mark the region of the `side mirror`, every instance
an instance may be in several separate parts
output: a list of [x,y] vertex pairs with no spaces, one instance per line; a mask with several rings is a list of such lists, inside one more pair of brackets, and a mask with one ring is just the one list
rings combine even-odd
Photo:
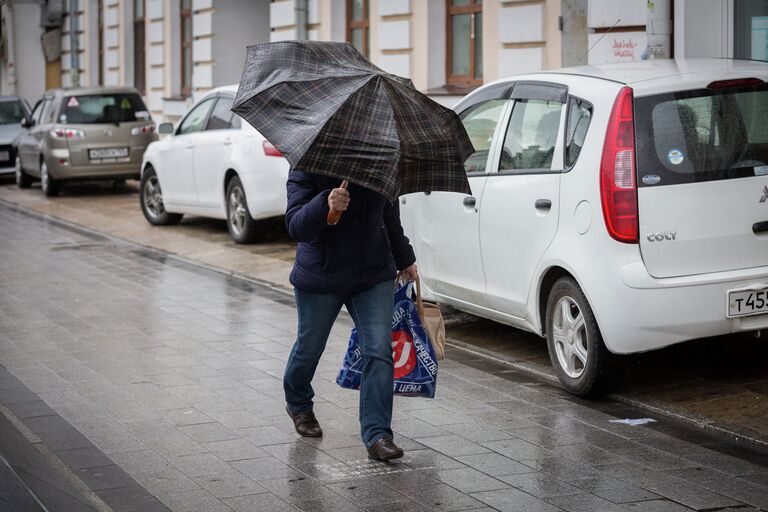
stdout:
[[158,129],[157,130],[159,134],[172,134],[174,131],[174,127],[173,123],[167,122],[163,122],[158,125]]
[[28,128],[30,127],[32,123],[30,122],[32,121],[25,117],[21,119],[20,124],[22,128]]

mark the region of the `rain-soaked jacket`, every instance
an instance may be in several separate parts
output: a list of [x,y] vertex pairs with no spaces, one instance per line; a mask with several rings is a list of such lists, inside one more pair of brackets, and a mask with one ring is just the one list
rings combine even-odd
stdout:
[[295,264],[290,276],[290,283],[299,290],[316,293],[351,294],[367,289],[386,280],[394,280],[397,270],[405,269],[415,262],[415,254],[401,226],[398,201],[391,202],[382,195],[365,188],[349,183],[350,205],[336,226],[327,225],[328,197],[332,189],[340,186],[340,180],[294,170],[290,170],[287,186],[286,224],[290,235],[298,244]]

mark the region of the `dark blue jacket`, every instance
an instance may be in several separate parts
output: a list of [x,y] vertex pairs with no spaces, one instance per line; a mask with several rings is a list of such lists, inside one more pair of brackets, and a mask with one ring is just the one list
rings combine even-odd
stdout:
[[401,226],[398,201],[391,202],[382,195],[365,188],[350,184],[348,189],[350,196],[350,206],[336,226],[327,225],[328,204],[327,200],[331,189],[340,186],[341,180],[293,170],[289,174],[287,185],[287,197],[286,224],[291,237],[299,242],[294,267],[290,276],[290,283],[296,288],[307,292],[347,294],[359,292],[387,280],[394,280],[397,271],[406,268],[415,262],[414,252]]

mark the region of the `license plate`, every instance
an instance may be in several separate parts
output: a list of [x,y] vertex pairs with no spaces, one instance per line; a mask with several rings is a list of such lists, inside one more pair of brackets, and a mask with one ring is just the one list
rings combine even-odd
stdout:
[[0,161],[9,161],[10,159],[10,152],[6,151],[0,151]]
[[121,148],[113,148],[91,149],[89,151],[89,158],[92,159],[119,158],[128,156],[128,147],[123,147]]
[[768,287],[764,288],[741,290],[728,291],[728,317],[737,317],[755,315],[768,313]]

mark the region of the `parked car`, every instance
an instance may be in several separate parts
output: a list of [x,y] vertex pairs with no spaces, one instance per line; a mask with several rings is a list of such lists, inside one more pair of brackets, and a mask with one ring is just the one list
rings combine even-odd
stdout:
[[18,153],[16,163],[16,176],[18,187],[28,188],[34,178],[40,179],[43,192],[48,196],[56,196],[62,182],[82,180],[139,178],[142,155],[148,144],[157,139],[154,124],[137,90],[126,87],[59,89],[48,91],[36,105],[28,118],[24,119],[22,125],[26,130],[18,139]]
[[14,173],[14,165],[16,157],[16,141],[23,130],[20,124],[23,119],[29,116],[30,109],[28,103],[23,99],[16,96],[0,96],[0,176]]
[[622,376],[622,355],[648,351],[692,339],[768,328],[768,89],[768,63],[716,59],[651,61],[573,68],[497,81],[472,92],[455,107],[478,151],[466,163],[472,196],[435,192],[403,196],[403,218],[417,253],[426,296],[463,310],[545,336],[554,369],[567,390],[582,397],[614,389]]
[[255,220],[284,215],[286,206],[286,184],[289,166],[284,157],[256,130],[231,111],[237,85],[218,88],[205,95],[189,110],[175,128],[170,122],[159,125],[159,131],[170,135],[151,144],[144,155],[140,192],[141,209],[148,222],[154,225],[177,224],[185,213],[226,220],[231,237],[237,243],[250,243],[259,239],[260,231]]

